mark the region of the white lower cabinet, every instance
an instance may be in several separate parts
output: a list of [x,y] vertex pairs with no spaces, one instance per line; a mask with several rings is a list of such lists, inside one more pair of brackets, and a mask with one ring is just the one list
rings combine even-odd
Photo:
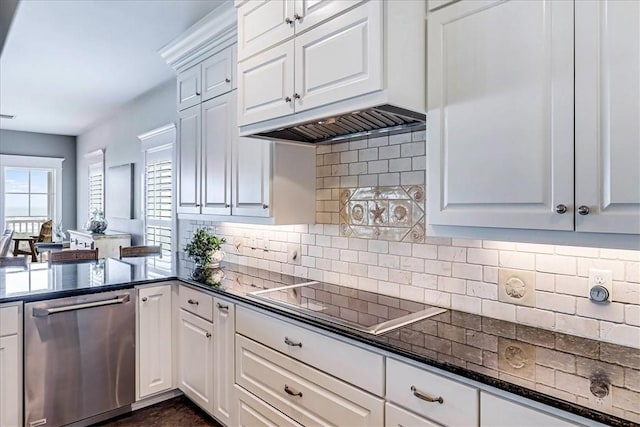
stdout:
[[14,304],[0,307],[0,427],[10,427],[22,425],[22,392],[23,388],[22,379],[22,304]]
[[478,425],[479,419],[479,389],[393,359],[387,357],[386,374],[386,400],[392,402],[434,422],[445,425],[458,426],[467,426]]
[[575,427],[582,424],[570,422],[556,417],[528,406],[525,406],[503,398],[498,397],[482,391],[481,396],[481,406],[480,410],[482,427],[510,427],[516,424],[520,427],[536,427],[540,426],[551,427]]
[[304,425],[378,426],[383,424],[384,401],[353,386],[284,355],[254,341],[236,334],[236,383],[290,417]]
[[213,415],[220,421],[229,426],[236,425],[236,415],[234,401],[234,345],[235,323],[235,305],[224,299],[214,298],[213,312],[214,320],[214,361],[213,359],[214,371]]
[[240,427],[251,427],[263,425],[267,426],[290,427],[301,427],[301,425],[271,406],[240,387],[234,386],[236,398],[236,409],[238,416],[238,422],[235,424]]
[[137,388],[136,401],[154,394],[173,389],[172,324],[172,285],[163,285],[158,286],[141,288],[138,291],[138,319],[137,342],[138,353],[137,364]]
[[179,389],[196,404],[209,413],[213,413],[213,324],[180,308],[179,317],[179,342],[178,346],[179,368]]
[[419,416],[416,415],[391,403],[385,403],[385,427],[438,427],[439,425]]

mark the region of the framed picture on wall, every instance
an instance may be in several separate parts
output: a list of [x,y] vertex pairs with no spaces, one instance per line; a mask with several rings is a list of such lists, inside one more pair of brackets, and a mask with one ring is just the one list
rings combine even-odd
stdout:
[[107,218],[112,218],[133,219],[133,191],[134,163],[128,163],[122,165],[109,167],[107,171],[106,194],[106,214]]

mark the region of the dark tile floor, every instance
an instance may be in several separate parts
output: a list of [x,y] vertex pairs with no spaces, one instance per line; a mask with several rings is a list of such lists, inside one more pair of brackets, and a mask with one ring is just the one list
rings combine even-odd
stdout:
[[123,415],[96,425],[97,426],[122,427],[144,426],[145,427],[203,427],[207,426],[222,427],[202,410],[183,396],[180,396],[146,408],[141,409],[131,413]]

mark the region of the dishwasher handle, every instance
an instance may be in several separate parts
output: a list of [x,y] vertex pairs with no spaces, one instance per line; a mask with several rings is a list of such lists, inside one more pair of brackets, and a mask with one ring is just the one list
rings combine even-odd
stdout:
[[130,296],[128,294],[105,300],[100,300],[92,302],[83,303],[51,308],[34,308],[32,313],[33,317],[45,317],[57,313],[70,311],[109,305],[126,303],[130,300]]

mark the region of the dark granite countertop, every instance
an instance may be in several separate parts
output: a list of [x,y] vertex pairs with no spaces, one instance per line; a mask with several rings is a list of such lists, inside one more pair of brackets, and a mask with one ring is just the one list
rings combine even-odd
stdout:
[[[191,269],[180,270],[177,275],[182,282],[274,313],[473,380],[606,424],[616,426],[637,426],[640,422],[640,349],[621,346],[452,310],[378,336],[367,334],[297,311],[266,303],[247,294],[258,290],[302,283],[308,280],[251,267],[228,264],[223,267],[219,284],[211,285],[194,280]],[[128,287],[177,278],[152,272],[149,258],[133,258],[125,260],[106,259],[96,263],[60,265],[50,267],[46,264],[32,264],[28,272],[13,269],[0,269],[0,302],[40,300]],[[381,310],[380,304],[369,305],[356,289],[327,284],[333,293],[341,296],[339,300],[348,316],[372,316],[372,310]],[[397,299],[389,298],[387,309],[393,310]]]
[[0,303],[16,301],[22,301],[26,302],[71,296],[82,294],[121,289],[148,282],[171,279],[176,277],[156,272],[152,269],[154,258],[129,258],[121,260],[112,258],[106,258],[93,262],[50,265],[46,262],[30,263],[28,270],[17,267],[0,268]]

